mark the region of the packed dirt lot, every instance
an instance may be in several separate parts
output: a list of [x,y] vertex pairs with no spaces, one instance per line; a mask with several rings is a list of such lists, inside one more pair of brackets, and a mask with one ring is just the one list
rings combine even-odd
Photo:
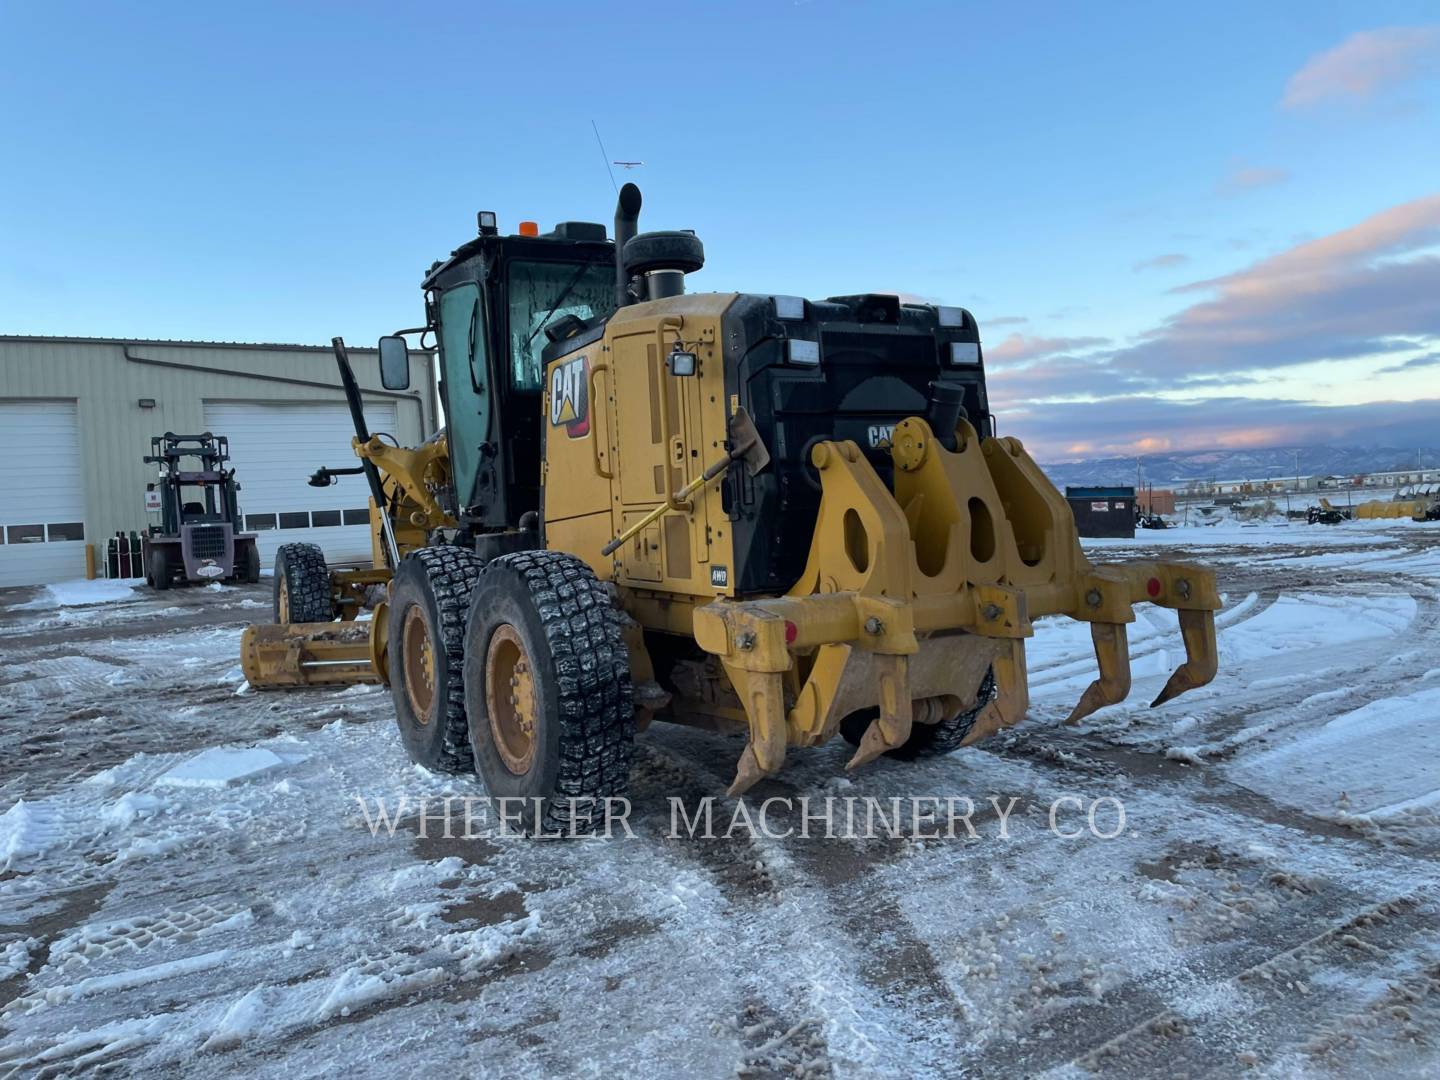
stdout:
[[[243,685],[236,654],[242,625],[269,618],[269,584],[150,593],[111,584],[0,595],[0,1076],[68,1075],[92,1065],[154,1075],[328,1075],[342,1048],[352,1076],[421,1070],[462,1075],[800,1076],[1035,1075],[1437,1075],[1440,1053],[1440,525],[1349,523],[1343,526],[1184,529],[1092,544],[1091,555],[1192,557],[1216,568],[1227,605],[1218,618],[1222,670],[1214,683],[1154,712],[1144,706],[1182,656],[1171,613],[1142,608],[1130,636],[1137,692],[1075,728],[1060,723],[1094,671],[1086,627],[1045,623],[1030,647],[1033,710],[1013,732],[947,758],[911,765],[884,760],[846,775],[847,745],[793,753],[788,771],[745,796],[769,827],[705,839],[675,833],[670,800],[722,796],[740,749],[736,741],[659,724],[641,738],[626,835],[575,841],[445,837],[443,820],[418,820],[416,801],[481,795],[476,780],[429,774],[406,761],[383,689],[258,693]],[[800,836],[800,798],[972,802],[970,829],[904,822],[899,836]],[[374,808],[405,797],[398,827],[372,829]],[[716,799],[717,831],[732,823],[734,800]]]

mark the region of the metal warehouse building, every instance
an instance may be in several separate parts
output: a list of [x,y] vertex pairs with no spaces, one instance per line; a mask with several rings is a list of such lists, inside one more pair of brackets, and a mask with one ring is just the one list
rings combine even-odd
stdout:
[[[46,583],[84,577],[86,544],[95,545],[96,565],[102,565],[106,539],[117,531],[140,532],[160,518],[145,511],[145,486],[156,479],[154,466],[141,463],[154,435],[211,433],[228,436],[245,529],[258,532],[262,564],[268,567],[279,544],[302,539],[320,544],[332,560],[369,558],[367,489],[361,476],[344,476],[328,488],[309,487],[306,480],[318,465],[355,466],[349,444],[354,432],[330,348],[315,346],[17,336],[0,336],[0,524],[0,586]],[[350,349],[371,432],[390,432],[402,445],[415,445],[437,429],[437,411],[430,354],[412,351],[412,390],[397,393],[380,388],[375,349]]]

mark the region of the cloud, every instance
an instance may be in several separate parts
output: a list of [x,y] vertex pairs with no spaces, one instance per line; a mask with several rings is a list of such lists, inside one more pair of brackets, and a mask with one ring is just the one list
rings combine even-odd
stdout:
[[988,361],[1017,364],[1067,352],[1109,344],[1109,339],[1100,337],[1058,337],[1050,338],[1026,336],[1017,332],[1009,335],[997,345],[987,348],[985,354]]
[[1440,351],[1413,358],[1397,365],[1389,366],[1379,369],[1378,374],[1399,373],[1431,367],[1440,367]]
[[985,326],[990,327],[1027,324],[1030,321],[1028,317],[1016,316],[1001,316],[999,317],[989,318],[985,320]]
[[1440,241],[1440,197],[1439,193],[1391,208],[1350,227],[1297,245],[1236,273],[1175,288],[1176,294],[1208,294],[1108,357],[1117,368],[1179,382],[1197,375],[1266,369],[1321,360],[1351,358],[1419,347],[1440,333],[1440,255],[1424,250]]
[[1309,107],[1337,101],[1363,101],[1373,98],[1381,89],[1399,84],[1440,66],[1440,26],[1390,27],[1355,33],[1333,48],[1311,58],[1287,81],[1281,106],[1289,109]]
[[1134,272],[1156,269],[1168,269],[1184,265],[1190,262],[1190,257],[1181,253],[1167,253],[1134,263],[1132,268]]
[[1021,366],[987,370],[987,390],[990,401],[998,412],[1066,399],[1119,396],[1153,388],[1150,382],[1136,373],[1118,370],[1100,358],[1084,358],[1063,355],[1046,357],[1043,361]]
[[1215,190],[1217,195],[1229,197],[1246,193],[1261,188],[1286,182],[1292,175],[1285,168],[1266,167],[1238,166],[1216,184]]

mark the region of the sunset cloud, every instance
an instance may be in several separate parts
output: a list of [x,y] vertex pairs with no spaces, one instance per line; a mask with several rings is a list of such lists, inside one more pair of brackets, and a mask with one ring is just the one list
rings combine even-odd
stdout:
[[[1012,334],[987,352],[990,395],[1002,428],[1025,438],[1042,461],[1071,457],[1340,441],[1405,445],[1431,439],[1440,407],[1440,220],[1440,193],[1388,209],[1344,229],[1303,242],[1233,273],[1180,285],[1170,292],[1191,302],[1150,330],[1125,343],[1108,347],[1106,339]],[[1397,362],[1374,371],[1427,400],[1344,405],[1246,396],[1246,388],[1299,363],[1394,355]],[[1177,399],[1174,390],[1205,397]]]
[[1440,242],[1440,195],[1432,195],[1383,211],[1354,226],[1301,244],[1233,274],[1180,286],[1177,294],[1204,293],[1210,297],[1188,306],[1110,357],[1115,366],[1155,377],[1181,378],[1206,373],[1273,368],[1319,360],[1342,359],[1419,347],[1440,334],[1440,256],[1426,250]]
[[1440,398],[1407,402],[1386,401],[1352,405],[1325,406],[1302,401],[1223,397],[1181,402],[1134,394],[1098,402],[1067,402],[997,413],[1000,433],[1017,435],[1040,461],[1051,462],[1074,458],[1197,450],[1336,443],[1401,446],[1434,445],[1435,417],[1440,414]]
[[1015,364],[1061,354],[1109,344],[1109,339],[1101,337],[1032,337],[1017,332],[1009,335],[997,345],[987,348],[985,353],[987,361]]
[[1149,270],[1158,270],[1169,269],[1188,264],[1190,260],[1189,256],[1181,253],[1167,253],[1133,263],[1132,271],[1138,272]]
[[1286,182],[1290,177],[1290,172],[1284,168],[1270,167],[1238,166],[1216,184],[1216,193],[1222,196],[1233,196]]
[[1364,101],[1372,98],[1383,89],[1440,68],[1440,26],[1391,27],[1355,33],[1333,48],[1313,57],[1288,80],[1281,104],[1286,109],[1304,108],[1339,101]]

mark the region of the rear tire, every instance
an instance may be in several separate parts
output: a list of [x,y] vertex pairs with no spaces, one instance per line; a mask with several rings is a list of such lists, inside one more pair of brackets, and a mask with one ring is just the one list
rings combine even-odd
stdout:
[[281,624],[323,622],[333,621],[335,616],[330,577],[323,552],[317,545],[306,543],[283,544],[277,551],[274,569],[273,604],[275,622]]
[[463,680],[466,623],[472,590],[484,564],[476,552],[453,545],[421,548],[405,556],[391,582],[386,661],[401,739],[411,760],[433,771],[448,773],[470,772],[474,767]]
[[147,568],[147,575],[153,588],[161,591],[170,589],[172,583],[173,569],[169,551],[165,546],[152,546]]
[[628,786],[635,730],[632,681],[621,616],[607,592],[584,561],[565,553],[537,550],[505,555],[486,564],[474,589],[465,644],[464,688],[476,769],[492,798],[525,798],[522,819],[527,830],[564,833],[587,831],[587,821],[603,816],[601,800],[623,796]]
[[[992,669],[987,671],[979,686],[975,705],[952,719],[935,724],[913,724],[910,736],[904,744],[886,752],[886,756],[899,760],[909,761],[946,755],[959,748],[972,729],[981,712],[998,694]],[[847,716],[841,722],[841,734],[850,745],[858,746],[871,721],[878,716],[878,709],[872,708],[858,711]]]

